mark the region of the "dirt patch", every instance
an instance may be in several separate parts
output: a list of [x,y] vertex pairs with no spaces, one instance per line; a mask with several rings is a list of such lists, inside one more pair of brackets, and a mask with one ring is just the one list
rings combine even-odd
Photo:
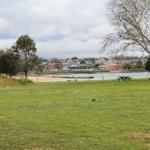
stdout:
[[146,138],[150,138],[150,132],[148,133],[136,132],[132,132],[134,133],[130,133],[127,135],[131,138],[137,139],[140,140],[144,140]]
[[24,149],[27,150],[44,150],[40,148],[33,148],[31,149]]
[[150,147],[150,132],[144,133],[146,132],[133,132],[131,133],[130,133],[126,136],[129,136],[127,137],[133,139],[138,140],[144,143],[145,146]]
[[63,150],[59,148],[49,148],[45,149],[39,148],[32,148],[30,149],[24,149],[27,150]]
[[150,142],[148,145],[147,143],[144,145],[150,148]]

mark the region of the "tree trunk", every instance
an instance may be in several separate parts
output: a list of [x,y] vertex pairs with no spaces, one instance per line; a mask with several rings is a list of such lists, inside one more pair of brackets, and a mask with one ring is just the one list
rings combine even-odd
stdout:
[[25,79],[27,79],[28,71],[23,72],[25,73]]
[[11,79],[13,75],[11,74],[9,74],[9,76]]

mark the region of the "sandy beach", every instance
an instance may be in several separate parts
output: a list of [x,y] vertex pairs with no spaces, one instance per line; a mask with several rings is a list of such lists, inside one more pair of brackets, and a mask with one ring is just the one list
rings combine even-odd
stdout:
[[[33,76],[29,76],[28,79],[33,81],[34,82],[40,82],[38,83],[43,82],[62,82],[67,81],[65,79],[61,78],[55,78],[48,76],[38,76],[40,77]],[[21,79],[21,77],[20,77],[16,77],[14,78]]]
[[49,76],[47,77],[42,77],[44,76],[40,77],[33,77],[29,76],[28,79],[33,81],[34,82],[61,82],[66,81],[64,79],[60,78],[54,78]]

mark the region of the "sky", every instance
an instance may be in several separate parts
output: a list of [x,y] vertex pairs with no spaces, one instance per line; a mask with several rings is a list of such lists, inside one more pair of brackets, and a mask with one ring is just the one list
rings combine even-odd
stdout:
[[38,55],[45,58],[56,57],[62,58],[65,57],[75,57],[73,56],[82,57],[100,57],[101,54],[99,50],[101,41],[104,36],[112,31],[112,28],[108,20],[106,6],[107,0],[0,0],[0,48],[9,48],[17,39],[20,35],[27,34],[33,38],[36,43]]

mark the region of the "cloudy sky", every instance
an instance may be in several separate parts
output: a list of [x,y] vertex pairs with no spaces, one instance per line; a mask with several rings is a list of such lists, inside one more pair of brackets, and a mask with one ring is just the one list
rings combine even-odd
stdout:
[[99,57],[99,50],[101,38],[112,30],[107,17],[106,4],[106,0],[0,0],[0,48],[7,48],[11,46],[21,34],[28,34],[35,40],[37,44],[38,54],[43,57],[70,57],[74,56],[83,57],[95,56]]

